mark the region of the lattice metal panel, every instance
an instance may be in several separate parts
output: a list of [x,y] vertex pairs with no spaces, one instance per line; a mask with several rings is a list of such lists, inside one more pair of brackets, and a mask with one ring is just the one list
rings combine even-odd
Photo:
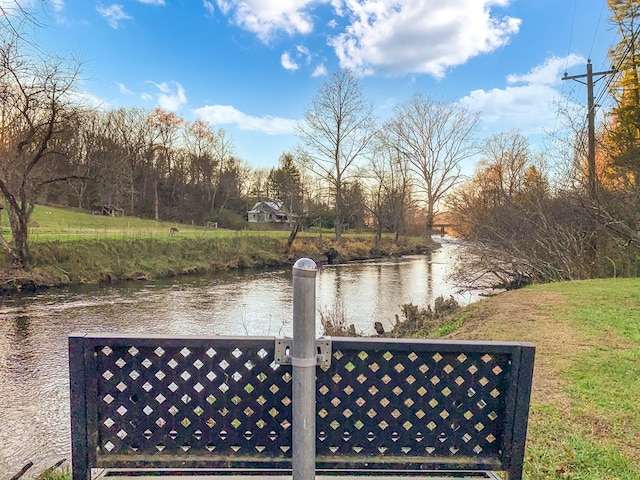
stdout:
[[[87,462],[99,466],[127,465],[132,466],[210,466],[290,468],[292,451],[292,367],[275,364],[274,338],[124,338],[72,338],[70,356],[72,368],[72,404],[75,451],[90,445]],[[318,468],[360,468],[376,464],[415,465],[419,468],[439,468],[443,461],[452,468],[508,466],[513,452],[523,452],[533,355],[529,355],[519,394],[520,345],[377,339],[334,339],[331,366],[317,369],[316,440]],[[516,424],[518,395],[526,406]]]
[[511,377],[511,355],[469,350],[450,351],[450,347],[419,344],[409,349],[406,343],[398,345],[391,342],[367,346],[352,342],[335,342],[331,368],[318,370],[317,421],[317,454],[324,460],[332,461],[341,456],[358,456],[361,462],[396,458],[428,463],[430,458],[452,457],[460,459],[460,464],[501,457],[505,424],[506,394]]
[[186,341],[173,348],[160,341],[152,346],[133,343],[123,346],[100,346],[96,348],[98,379],[98,409],[97,413],[98,457],[108,460],[126,454],[128,460],[150,457],[160,462],[162,458],[218,459],[238,461],[248,457],[253,460],[287,458],[291,455],[291,369],[273,362],[274,341],[236,341],[219,339],[204,345]]

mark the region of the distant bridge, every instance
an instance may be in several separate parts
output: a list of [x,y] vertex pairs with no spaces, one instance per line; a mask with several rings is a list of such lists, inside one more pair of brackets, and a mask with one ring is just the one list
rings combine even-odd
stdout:
[[435,231],[439,231],[442,236],[446,233],[446,229],[449,228],[455,229],[456,225],[457,224],[449,223],[434,223],[432,226],[432,230]]

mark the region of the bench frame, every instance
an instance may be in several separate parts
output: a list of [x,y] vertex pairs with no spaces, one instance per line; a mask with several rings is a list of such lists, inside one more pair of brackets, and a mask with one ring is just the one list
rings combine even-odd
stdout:
[[[423,476],[433,478],[498,478],[496,471],[504,471],[509,480],[521,480],[525,445],[535,349],[530,343],[391,339],[381,338],[331,338],[332,364],[328,366],[316,367],[317,385],[317,405],[316,418],[319,422],[316,429],[317,452],[315,463],[317,475],[352,475]],[[282,398],[291,399],[291,393],[286,390],[291,378],[292,367],[275,363],[277,356],[277,345],[282,339],[267,337],[210,337],[206,338],[149,336],[73,335],[69,337],[71,408],[72,456],[73,480],[90,480],[94,473],[109,478],[118,473],[123,476],[131,474],[142,475],[162,472],[169,474],[189,473],[196,477],[219,475],[251,475],[256,476],[291,475],[292,451],[283,448],[281,455],[244,457],[222,452],[222,444],[214,453],[189,451],[183,452],[176,448],[173,456],[152,455],[147,452],[143,455],[119,445],[118,439],[114,437],[114,456],[105,450],[102,436],[110,432],[101,424],[106,414],[101,411],[109,407],[104,400],[104,389],[111,388],[109,395],[118,397],[119,389],[112,388],[119,377],[106,381],[103,361],[113,361],[118,354],[131,365],[135,363],[127,352],[132,347],[151,358],[150,349],[159,346],[176,357],[182,358],[176,353],[186,346],[193,351],[202,353],[207,345],[212,345],[220,352],[227,347],[230,353],[236,344],[243,351],[254,352],[260,349],[267,351],[265,365],[270,364],[278,379],[279,394],[277,405],[284,415],[288,413],[282,402]],[[377,382],[374,391],[383,391],[385,384],[372,374],[372,365],[381,365],[386,361],[379,358],[396,357],[388,364],[388,371],[392,374],[394,369],[401,371],[402,377],[390,383],[407,391],[401,394],[388,392],[384,394],[395,403],[383,408],[373,401],[375,395],[376,403],[384,393],[364,394],[369,402],[365,409],[374,403],[378,411],[369,415],[384,414],[391,424],[394,419],[387,414],[395,407],[398,417],[402,420],[410,417],[411,421],[403,430],[400,422],[390,428],[399,439],[408,431],[414,431],[411,422],[417,426],[416,414],[419,404],[408,406],[407,397],[420,399],[416,391],[436,391],[437,403],[451,402],[441,410],[422,405],[422,409],[430,414],[439,425],[434,432],[444,430],[450,424],[434,414],[445,412],[457,415],[460,420],[451,420],[451,427],[465,421],[462,415],[470,401],[465,395],[465,391],[474,392],[482,388],[482,379],[477,378],[480,374],[467,373],[468,357],[475,362],[471,368],[477,370],[476,364],[483,363],[474,357],[483,354],[502,358],[500,365],[492,367],[495,372],[500,372],[500,384],[497,388],[500,406],[491,407],[499,414],[489,415],[499,417],[492,429],[499,444],[493,452],[487,452],[493,447],[483,440],[487,453],[478,454],[475,458],[438,453],[430,455],[423,452],[422,456],[406,455],[400,451],[392,452],[395,440],[379,450],[390,448],[389,453],[375,455],[365,449],[362,456],[349,451],[344,455],[334,455],[318,437],[320,431],[325,436],[335,434],[327,425],[329,420],[342,422],[341,428],[334,428],[335,432],[347,431],[359,434],[353,422],[344,418],[343,406],[332,409],[333,404],[343,402],[344,406],[356,396],[344,393],[358,388],[364,371],[370,378],[366,382]],[[127,397],[135,389],[136,402],[152,404],[152,399],[137,398],[145,393],[140,388],[143,378],[132,382],[130,371],[123,367],[121,372],[112,365],[110,374],[117,373],[127,385],[121,387],[123,395],[115,402],[128,402]],[[216,412],[220,410],[221,401],[229,409],[233,409],[233,402],[229,401],[232,392],[224,396],[217,390]],[[345,452],[344,445],[354,445],[344,432],[341,438],[328,440],[341,447],[331,447]],[[446,363],[454,365],[457,361],[465,379],[455,372],[449,375]],[[421,448],[428,440],[429,430],[423,426],[418,444],[424,438]],[[129,437],[122,441],[123,446],[135,433],[136,428],[129,428]],[[455,439],[452,452],[465,444]],[[239,365],[231,367],[249,377],[248,373]],[[290,423],[280,415],[276,426]],[[212,363],[205,368],[215,369],[220,374],[218,363]],[[136,409],[136,418],[132,425],[145,416]],[[105,348],[111,352],[115,352],[110,359],[102,353]],[[459,382],[468,382],[460,389],[456,387],[456,374]],[[291,431],[286,428],[278,433],[284,438]],[[153,381],[152,370],[160,368],[154,365],[150,368],[148,377]],[[380,440],[376,439],[373,443],[381,441],[387,432],[379,432]],[[180,383],[178,367],[173,378]],[[486,368],[490,367],[498,360],[490,359]],[[127,404],[133,416],[135,404]],[[485,392],[485,397],[490,404],[494,400]],[[246,409],[245,403],[238,401],[239,408]],[[256,436],[255,445],[265,442]],[[421,361],[423,370],[414,370]],[[438,369],[438,378],[429,376]],[[229,434],[233,435],[233,427],[226,427]],[[467,390],[468,383],[473,381],[473,388]],[[227,380],[228,385],[235,387],[234,381]],[[483,379],[491,377],[492,373],[485,373]],[[445,357],[443,362],[431,358]],[[180,385],[179,393],[187,388]],[[411,375],[405,368],[413,368]],[[436,389],[433,382],[441,382]],[[427,424],[428,417],[419,424]],[[154,431],[154,440],[160,434]],[[491,421],[484,419],[484,423],[488,425]],[[429,394],[424,397],[426,405]],[[163,441],[169,446],[171,440]],[[405,360],[395,363],[400,357]],[[257,390],[251,396],[260,394]],[[362,384],[372,386],[362,380]],[[212,381],[210,389],[215,389]],[[468,427],[472,434],[474,428]],[[197,396],[190,390],[192,397]],[[362,420],[368,420],[361,414]],[[98,469],[105,469],[100,474]],[[292,443],[289,437],[286,442]],[[168,356],[161,361],[166,362]],[[353,370],[353,378],[349,378]],[[228,355],[231,363],[233,358]],[[414,365],[414,358],[418,358]],[[371,429],[378,427],[365,427]]]

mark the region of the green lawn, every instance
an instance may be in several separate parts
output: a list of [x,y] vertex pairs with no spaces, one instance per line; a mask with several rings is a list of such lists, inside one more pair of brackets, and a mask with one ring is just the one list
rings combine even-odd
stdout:
[[536,361],[525,465],[525,480],[571,479],[576,480],[640,480],[640,329],[640,278],[615,278],[545,284],[505,293],[469,306],[456,319],[458,329],[449,335],[454,338],[481,338],[489,340],[508,340],[531,341],[536,345]]
[[[209,238],[236,237],[241,235],[286,237],[290,234],[288,226],[280,230],[270,230],[268,225],[247,224],[244,230],[233,230],[151,220],[125,216],[116,217],[94,214],[85,210],[36,205],[30,220],[29,238],[31,242],[69,241],[93,239],[133,239],[164,238],[171,235],[170,230],[173,226],[178,229],[178,233],[173,235],[179,238]],[[0,230],[7,239],[11,237],[8,216],[5,210],[0,210]],[[321,234],[331,237],[334,230],[314,228],[299,235],[303,236]],[[364,235],[373,236],[369,232]]]
[[[31,218],[30,237],[31,242],[68,241],[83,239],[139,239],[167,237],[171,235],[170,230],[173,226],[180,231],[174,235],[181,238],[188,237],[214,237],[237,236],[243,232],[181,224],[173,222],[160,222],[132,217],[114,217],[95,214],[81,210],[65,209],[46,206],[36,206]],[[2,230],[4,235],[10,235],[7,214],[3,211],[2,222]],[[288,232],[269,232],[261,231],[260,235],[288,235]],[[252,236],[258,232],[251,232]]]

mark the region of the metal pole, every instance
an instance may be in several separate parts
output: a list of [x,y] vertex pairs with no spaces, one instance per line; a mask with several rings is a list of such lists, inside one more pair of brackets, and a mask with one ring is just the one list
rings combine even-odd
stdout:
[[597,189],[596,174],[595,143],[595,116],[594,93],[593,71],[591,61],[588,59],[587,68],[587,78],[588,116],[588,172],[589,190],[592,200],[596,198]]
[[[594,199],[597,193],[598,183],[596,168],[595,129],[595,116],[594,89],[594,84],[606,75],[616,73],[615,69],[598,72],[594,72],[590,58],[587,62],[587,73],[583,74],[570,76],[565,72],[562,80],[574,80],[587,86],[587,92],[588,110],[587,114],[588,126],[588,149],[587,153],[588,171],[588,182],[589,192]],[[580,78],[586,78],[586,82],[581,81]],[[598,76],[598,80],[594,80],[594,76]]]
[[306,258],[301,258],[293,265],[293,338],[291,356],[293,383],[292,388],[292,436],[293,480],[315,480],[316,427],[315,418],[316,413],[315,402],[317,354],[315,336],[316,280],[317,266],[313,260]]

